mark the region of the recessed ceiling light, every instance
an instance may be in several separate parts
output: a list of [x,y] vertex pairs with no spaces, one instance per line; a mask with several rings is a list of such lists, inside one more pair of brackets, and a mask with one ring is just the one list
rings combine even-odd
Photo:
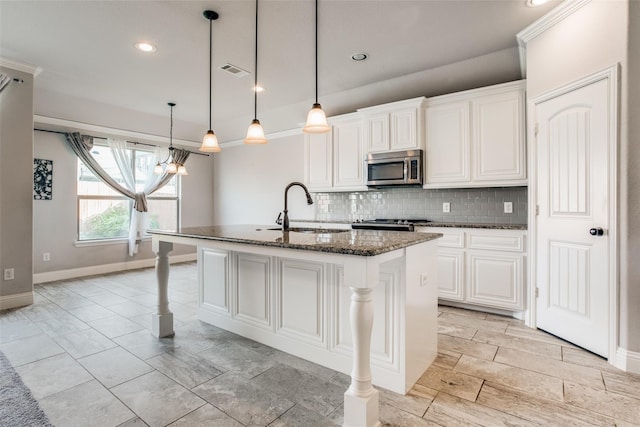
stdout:
[[258,92],[263,92],[265,90],[264,87],[258,85],[253,88],[254,91],[260,93]]
[[351,57],[351,59],[358,62],[366,60],[368,57],[369,56],[365,53],[354,53]]
[[539,6],[543,4],[548,2],[550,0],[525,0],[525,2],[526,6],[530,7],[534,7]]
[[136,48],[144,52],[154,52],[157,50],[156,46],[148,42],[139,42],[135,44]]

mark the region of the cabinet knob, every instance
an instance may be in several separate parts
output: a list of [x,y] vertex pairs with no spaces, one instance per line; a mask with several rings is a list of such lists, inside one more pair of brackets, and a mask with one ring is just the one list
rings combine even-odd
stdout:
[[593,236],[602,236],[604,235],[604,231],[603,228],[600,227],[590,228],[589,233]]

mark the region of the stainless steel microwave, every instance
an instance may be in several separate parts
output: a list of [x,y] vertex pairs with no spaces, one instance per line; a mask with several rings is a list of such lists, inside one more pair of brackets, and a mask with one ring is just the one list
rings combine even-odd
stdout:
[[380,153],[370,153],[367,157],[366,161],[367,181],[368,186],[414,185],[421,185],[423,181],[422,164],[423,153],[422,150],[409,150],[405,151],[400,151]]

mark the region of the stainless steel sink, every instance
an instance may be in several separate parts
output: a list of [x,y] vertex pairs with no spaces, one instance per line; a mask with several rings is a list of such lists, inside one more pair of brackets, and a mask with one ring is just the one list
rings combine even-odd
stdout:
[[[339,233],[352,231],[349,229],[334,229],[316,228],[294,227],[290,227],[289,232],[316,234]],[[280,227],[276,228],[256,229],[256,231],[280,231],[283,229]]]

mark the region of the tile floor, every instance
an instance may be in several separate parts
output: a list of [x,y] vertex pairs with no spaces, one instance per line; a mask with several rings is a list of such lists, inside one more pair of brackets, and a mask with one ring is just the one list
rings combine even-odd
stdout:
[[[170,292],[176,327],[176,337],[158,340],[149,335],[150,318],[156,300],[155,273],[150,269],[36,285],[34,306],[0,312],[0,347],[56,426],[332,426],[341,424],[343,394],[349,384],[349,377],[197,321],[196,314],[197,289],[195,263],[172,265]],[[439,318],[439,356],[406,397],[381,389],[380,418],[388,426],[513,426],[640,425],[640,375],[625,374],[607,364],[604,360],[541,331],[529,329],[517,320],[473,311],[441,306]]]

